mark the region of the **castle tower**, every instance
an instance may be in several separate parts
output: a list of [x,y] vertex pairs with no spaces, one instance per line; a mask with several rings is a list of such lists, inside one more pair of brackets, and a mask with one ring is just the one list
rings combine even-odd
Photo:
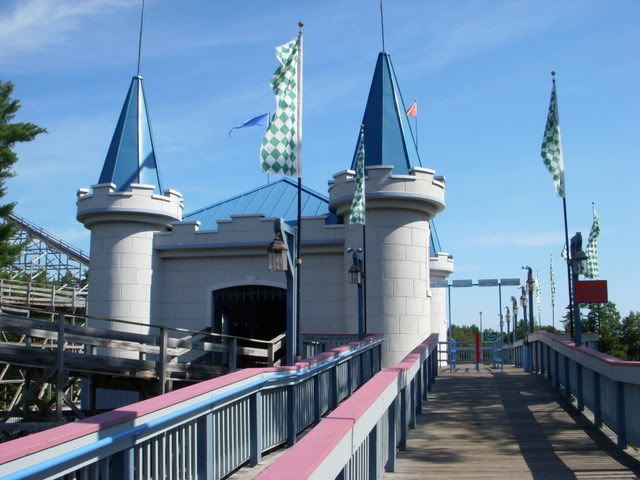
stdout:
[[[79,189],[77,203],[77,218],[91,233],[88,315],[100,318],[125,320],[146,324],[150,322],[151,310],[152,286],[158,271],[153,250],[153,232],[166,230],[169,222],[180,220],[182,216],[182,197],[180,193],[170,190],[162,191],[156,160],[150,122],[141,77],[136,75],[132,80],[102,170],[98,184],[89,189]],[[138,333],[147,333],[149,328],[92,320],[92,325]]]
[[[447,302],[448,288],[431,288],[431,306],[430,310],[431,318],[431,331],[439,333],[439,342],[446,342],[448,339],[448,333],[449,324]],[[447,282],[449,277],[454,270],[454,264],[453,257],[446,253],[436,251],[435,256],[431,256],[429,260],[431,280],[438,280]]]
[[[383,51],[378,57],[363,120],[365,140],[366,187],[367,283],[368,333],[383,333],[388,339],[383,348],[383,365],[391,365],[398,361],[431,333],[430,308],[428,293],[429,281],[429,220],[444,209],[444,179],[434,176],[434,171],[422,167],[407,117],[390,56]],[[329,189],[330,207],[339,216],[347,221],[354,190],[354,170],[346,170],[335,175]],[[345,246],[361,246],[361,230],[352,226],[346,226]],[[352,311],[353,299],[345,295],[345,309]],[[345,272],[351,262],[350,256],[345,254]]]

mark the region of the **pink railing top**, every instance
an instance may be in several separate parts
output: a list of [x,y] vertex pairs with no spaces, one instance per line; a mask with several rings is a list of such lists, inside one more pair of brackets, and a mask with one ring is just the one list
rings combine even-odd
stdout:
[[437,344],[438,334],[433,334],[414,349],[400,362],[392,367],[384,368],[355,392],[351,397],[347,399],[325,418],[296,444],[256,478],[260,480],[295,480],[303,478],[309,478],[335,449],[358,420],[362,418],[389,385],[396,381],[401,373],[413,367],[420,359],[422,353]]
[[539,331],[534,334],[546,337],[554,342],[559,343],[565,346],[597,359],[609,365],[613,366],[636,367],[640,367],[640,361],[627,361],[584,346],[576,347],[574,342],[545,331]]
[[204,381],[149,399],[121,407],[101,414],[32,434],[2,444],[0,451],[0,465],[17,459],[79,438],[99,431],[106,428],[133,421],[138,418],[175,405],[221,388],[267,373],[302,370],[320,362],[325,361],[338,357],[342,353],[373,342],[380,337],[374,336],[369,336],[361,341],[353,342],[348,345],[338,347],[297,363],[293,366],[254,368],[242,369],[223,376]]

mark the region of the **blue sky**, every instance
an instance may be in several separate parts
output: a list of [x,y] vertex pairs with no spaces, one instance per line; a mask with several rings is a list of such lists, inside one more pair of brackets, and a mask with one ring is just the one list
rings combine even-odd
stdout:
[[[570,232],[581,231],[586,238],[591,224],[591,202],[595,200],[601,217],[600,276],[609,280],[609,295],[623,313],[638,309],[638,241],[637,186],[640,179],[640,57],[636,53],[640,42],[639,1],[396,1],[385,2],[386,40],[406,102],[415,97],[419,104],[419,143],[423,165],[447,177],[447,209],[436,220],[443,249],[455,255],[457,279],[523,276],[519,266],[527,263],[541,274],[543,323],[551,323],[548,271],[549,255],[553,253],[559,306],[566,303],[566,272],[559,257],[563,242],[562,206],[539,156],[550,91],[550,70],[557,70],[559,106],[564,145]],[[380,43],[378,1],[329,1],[231,2],[147,0],[142,68],[163,185],[184,192],[187,212],[265,182],[256,162],[262,131],[258,128],[237,131],[230,140],[226,131],[248,117],[270,110],[274,102],[268,83],[276,65],[273,48],[296,34],[296,21],[305,20],[305,184],[323,193],[332,174],[349,166]],[[47,127],[49,134],[18,148],[17,177],[9,181],[8,198],[19,203],[15,211],[87,250],[89,234],[75,219],[75,190],[96,183],[131,76],[135,73],[139,16],[139,0],[4,0],[0,5],[0,79],[14,81],[23,106],[18,117]],[[498,325],[497,292],[492,288],[454,290],[453,323],[472,323],[483,310],[485,326]],[[518,293],[512,288],[504,288],[503,297]]]

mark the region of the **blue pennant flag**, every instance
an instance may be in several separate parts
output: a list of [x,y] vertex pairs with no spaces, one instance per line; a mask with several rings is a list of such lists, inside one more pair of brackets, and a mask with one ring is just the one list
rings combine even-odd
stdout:
[[269,113],[265,113],[247,120],[241,123],[240,125],[229,130],[229,138],[232,131],[238,129],[254,126],[267,126],[268,119]]

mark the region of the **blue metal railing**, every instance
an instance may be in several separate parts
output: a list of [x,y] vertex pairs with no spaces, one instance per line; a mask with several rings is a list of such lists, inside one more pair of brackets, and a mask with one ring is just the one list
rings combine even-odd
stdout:
[[[174,478],[196,478],[219,479],[246,463],[259,463],[263,452],[285,443],[290,445],[296,442],[297,434],[315,422],[380,370],[382,337],[371,337],[348,348],[342,347],[291,367],[279,369],[251,369],[235,372],[237,380],[221,387],[213,387],[208,391],[198,384],[150,400],[162,404],[160,408],[137,415],[145,402],[130,405],[105,414],[36,434],[47,445],[30,452],[29,436],[4,444],[10,455],[0,455],[0,474],[2,479],[60,478],[123,479]],[[51,437],[64,435],[80,425],[89,429],[89,433],[56,444]],[[180,401],[172,403],[172,397],[181,397]],[[224,376],[208,382],[220,382]],[[114,423],[113,415],[122,417]],[[22,447],[24,455],[15,454]],[[194,392],[192,397],[184,391]]]
[[[616,434],[618,446],[625,449],[628,444],[640,446],[640,362],[624,361],[607,355],[587,347],[576,347],[574,343],[555,335],[544,332],[536,332],[527,336],[530,353],[531,373],[542,375],[558,389],[562,391],[567,399],[575,404],[576,408],[581,411],[587,409],[592,412],[594,425],[598,428],[605,424]],[[514,356],[517,366],[522,364],[522,344],[514,347]]]

